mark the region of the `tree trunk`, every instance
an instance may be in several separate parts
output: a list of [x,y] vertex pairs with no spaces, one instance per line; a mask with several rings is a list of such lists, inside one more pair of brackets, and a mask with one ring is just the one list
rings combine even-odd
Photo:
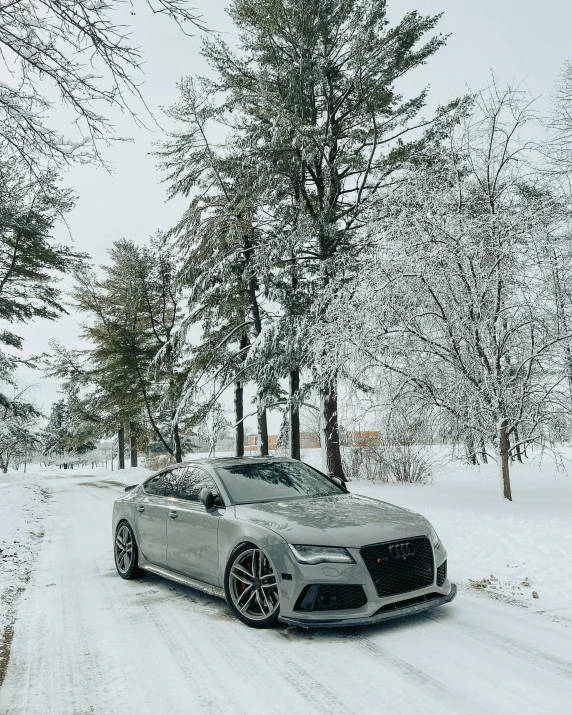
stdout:
[[507,421],[503,420],[500,424],[498,439],[497,454],[497,465],[499,476],[499,499],[503,498],[512,501],[509,466],[509,438],[507,430]]
[[135,430],[135,425],[132,423],[130,423],[130,461],[131,467],[138,467],[137,436]]
[[481,459],[483,464],[488,464],[488,461],[486,451],[486,447],[485,442],[483,437],[482,436],[480,441],[481,445]]
[[[258,451],[261,456],[268,456],[269,451],[268,444],[268,440],[267,417],[266,408],[258,409],[257,413],[258,443]],[[259,393],[257,397],[257,402],[260,403],[262,397]]]
[[320,441],[322,453],[322,467],[327,473],[346,481],[341,459],[337,403],[337,391],[335,382],[331,381],[328,385],[320,388]]
[[182,453],[180,436],[179,432],[178,423],[175,423],[173,427],[173,439],[175,448],[174,453],[176,463],[180,463],[183,461],[182,457]]
[[125,469],[125,456],[124,452],[125,448],[125,430],[122,424],[118,432],[118,469]]
[[[255,276],[251,274],[248,278],[248,294],[250,306],[250,310],[255,337],[261,336],[262,328],[262,322],[257,292],[259,286]],[[267,418],[266,410],[259,407],[257,411],[258,447],[259,454],[262,456],[268,456],[268,441]],[[244,254],[245,267],[249,272],[252,259],[252,253],[255,242],[250,240],[253,230],[252,226],[244,235]],[[263,397],[262,392],[257,392],[257,402],[259,406]]]
[[243,396],[243,386],[240,381],[236,381],[235,384],[234,394],[235,416],[235,421],[236,425],[235,430],[235,457],[244,457],[244,447]]
[[257,416],[258,430],[259,450],[260,456],[268,456],[269,452],[269,446],[267,422],[267,412],[265,408],[259,412]]
[[300,435],[300,419],[299,406],[293,402],[297,398],[297,394],[299,389],[299,370],[295,369],[290,372],[289,391],[290,402],[289,411],[289,435],[290,457],[297,460],[301,460]]
[[516,427],[511,431],[514,436],[515,449],[516,459],[521,463],[523,462],[522,458],[521,445],[517,443],[519,443],[519,435],[518,430]]
[[478,463],[477,457],[475,449],[473,436],[470,433],[465,440],[465,445],[468,463],[472,465],[477,465]]

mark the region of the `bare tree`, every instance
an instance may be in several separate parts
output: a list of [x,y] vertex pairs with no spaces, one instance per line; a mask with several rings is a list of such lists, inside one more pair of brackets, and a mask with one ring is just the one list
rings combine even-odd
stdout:
[[457,421],[463,440],[482,439],[495,445],[501,498],[512,499],[509,471],[509,458],[524,444],[549,441],[569,414],[566,373],[562,368],[560,343],[571,338],[556,321],[550,262],[546,253],[562,223],[561,205],[542,184],[541,176],[528,161],[532,148],[525,138],[531,118],[529,97],[510,88],[501,91],[495,83],[443,129],[443,140],[413,167],[407,182],[396,189],[367,236],[375,247],[364,261],[363,275],[330,310],[337,328],[326,337],[327,353],[340,365],[351,359],[360,375],[382,368],[397,377],[392,399],[406,403],[413,398],[435,406],[450,420]]
[[567,59],[564,63],[556,82],[552,96],[552,109],[546,120],[547,127],[551,132],[550,140],[545,146],[546,152],[550,159],[549,165],[545,168],[557,173],[564,172],[569,172],[572,165],[572,60]]
[[231,426],[225,415],[224,411],[219,402],[216,402],[204,418],[199,427],[198,434],[201,440],[207,442],[209,449],[209,457],[215,457],[216,446],[220,439],[224,437]]
[[[60,163],[91,160],[98,152],[98,143],[113,135],[113,127],[101,109],[107,105],[132,112],[131,98],[142,100],[138,76],[142,63],[141,50],[133,45],[125,24],[118,16],[121,0],[17,0],[0,3],[0,127],[0,144],[4,153],[10,152],[19,157],[35,172],[37,159]],[[183,0],[145,0],[153,13],[167,16],[183,27],[202,27],[200,20]],[[56,93],[65,107],[71,110],[80,133],[75,140],[62,135],[61,131],[49,123],[48,116],[54,106]]]

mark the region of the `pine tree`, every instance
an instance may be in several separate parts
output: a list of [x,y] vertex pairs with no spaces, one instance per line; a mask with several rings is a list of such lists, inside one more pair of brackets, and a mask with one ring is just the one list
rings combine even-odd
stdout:
[[[195,323],[200,324],[203,334],[201,347],[196,351],[197,365],[206,378],[209,369],[223,390],[233,381],[235,393],[236,454],[243,454],[244,426],[243,385],[248,376],[258,373],[248,360],[250,346],[262,335],[265,316],[261,292],[260,265],[256,258],[262,234],[259,224],[259,201],[261,185],[254,166],[245,161],[245,149],[239,141],[231,142],[222,150],[213,148],[208,137],[209,124],[220,119],[220,110],[210,101],[211,91],[207,84],[188,79],[180,83],[181,101],[167,112],[185,127],[163,144],[160,154],[162,168],[168,172],[169,196],[188,196],[191,191],[199,190],[172,233],[178,253],[182,256],[179,276],[189,290],[189,317],[185,325],[185,332]],[[268,455],[268,439],[266,404],[275,392],[275,382],[258,379],[257,384],[257,416],[260,454]],[[215,405],[218,391],[215,387],[210,403]]]
[[[39,318],[53,321],[66,312],[57,276],[67,273],[82,264],[87,257],[53,241],[52,234],[55,224],[74,205],[71,192],[59,188],[56,174],[44,172],[38,180],[22,169],[16,160],[0,160],[0,321],[5,324],[24,323]],[[15,387],[15,370],[20,362],[13,350],[22,350],[22,339],[10,329],[0,327],[0,406],[9,410],[14,401],[6,389]],[[34,366],[28,359],[27,365]]]
[[[173,264],[159,235],[146,249],[125,240],[117,241],[110,252],[111,264],[103,267],[101,280],[91,269],[78,272],[74,298],[78,309],[91,316],[92,321],[84,325],[84,336],[92,345],[83,353],[82,382],[93,389],[86,397],[102,415],[102,422],[108,431],[112,423],[125,440],[125,425],[134,425],[132,435],[136,437],[137,425],[144,418],[165,450],[181,462],[182,453],[178,414],[179,392],[186,380],[185,368],[174,354],[171,341],[176,329],[179,314],[178,291],[174,283]],[[60,351],[55,370],[66,373],[66,361]]]
[[19,460],[26,457],[33,451],[39,447],[41,440],[38,422],[42,415],[39,411],[26,397],[26,389],[20,389],[14,386],[13,393],[9,398],[5,395],[0,396],[0,468],[5,474],[10,465]]
[[[394,28],[388,25],[385,0],[322,0],[310,3],[302,0],[234,0],[229,12],[240,32],[240,53],[235,55],[223,41],[206,42],[205,56],[217,74],[216,85],[229,96],[226,104],[236,117],[234,125],[251,135],[250,145],[257,148],[258,170],[267,185],[288,183],[290,196],[297,200],[300,216],[296,226],[297,243],[294,258],[303,269],[300,279],[307,283],[306,333],[311,339],[311,325],[326,320],[323,297],[330,296],[351,275],[359,245],[355,237],[373,197],[383,190],[396,170],[423,146],[423,138],[404,143],[406,133],[427,123],[416,119],[425,102],[426,91],[405,101],[394,86],[403,75],[422,64],[444,44],[444,37],[434,37],[423,44],[423,38],[434,29],[439,17],[422,17],[415,12],[407,14]],[[320,394],[325,461],[328,471],[343,478],[339,440],[337,392],[338,373],[326,371],[319,357],[311,366]],[[281,257],[284,262],[291,260],[291,252]]]
[[75,419],[65,399],[60,399],[52,405],[49,420],[44,430],[43,449],[43,454],[59,458],[60,463],[67,467],[69,458],[80,456],[96,449],[95,436],[91,425],[84,423]]

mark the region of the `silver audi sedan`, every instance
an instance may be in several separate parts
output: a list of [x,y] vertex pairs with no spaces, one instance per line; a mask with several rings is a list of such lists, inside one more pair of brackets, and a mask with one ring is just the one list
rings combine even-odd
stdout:
[[236,616],[250,627],[267,627],[279,621],[306,628],[369,624],[418,612],[452,601],[458,589],[447,579],[447,553],[435,530],[423,516],[378,500],[349,493],[343,483],[299,461],[282,458],[218,458],[172,466],[152,476],[116,500],[113,510],[113,543],[117,571],[122,578],[130,579],[150,572],[225,599]]

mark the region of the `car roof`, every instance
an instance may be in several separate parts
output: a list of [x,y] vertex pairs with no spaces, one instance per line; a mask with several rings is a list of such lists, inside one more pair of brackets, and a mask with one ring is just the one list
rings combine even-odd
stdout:
[[262,463],[283,462],[288,462],[293,461],[289,458],[285,457],[219,457],[198,459],[191,462],[195,464],[199,463],[208,464],[214,467],[236,466],[242,464]]
[[187,460],[183,462],[169,465],[161,470],[161,472],[172,470],[192,465],[205,464],[215,467],[235,466],[242,464],[263,463],[286,462],[295,461],[288,457],[226,457],[198,458],[195,460]]

